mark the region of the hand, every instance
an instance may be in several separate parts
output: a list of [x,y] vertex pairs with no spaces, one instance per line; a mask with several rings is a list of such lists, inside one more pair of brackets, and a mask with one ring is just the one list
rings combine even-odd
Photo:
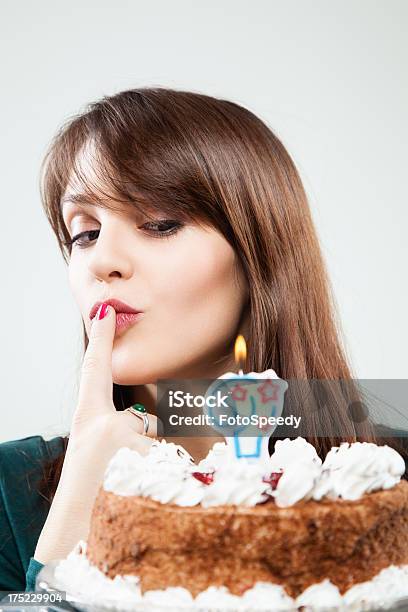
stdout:
[[133,448],[144,454],[150,449],[152,438],[157,437],[157,416],[148,413],[149,425],[147,437],[142,435],[143,429],[143,420],[127,411],[117,411],[113,403],[112,350],[115,333],[116,321],[116,313],[112,306],[107,306],[104,318],[98,319],[102,306],[97,313],[92,321],[88,346],[83,361],[77,407],[72,420],[67,453],[69,457],[73,455],[95,445],[95,438],[104,442],[111,450],[126,446]]
[[126,446],[143,454],[148,452],[157,433],[157,417],[148,413],[149,423],[148,436],[142,435],[143,421],[127,411],[118,412],[113,402],[112,353],[116,322],[116,313],[112,307],[108,306],[104,317],[99,320],[100,309],[92,321],[89,343],[83,360],[79,394],[77,407],[73,416],[68,445],[60,479],[46,522],[40,535],[34,557],[43,564],[51,560],[65,557],[80,539],[87,539],[92,508],[98,491],[102,483],[105,470],[109,461],[119,448]]

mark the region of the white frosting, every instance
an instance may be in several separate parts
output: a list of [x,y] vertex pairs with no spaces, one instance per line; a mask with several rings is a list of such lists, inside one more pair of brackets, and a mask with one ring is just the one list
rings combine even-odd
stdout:
[[92,605],[102,605],[112,610],[148,610],[157,609],[162,605],[165,610],[181,611],[226,610],[230,609],[241,610],[265,611],[275,609],[296,611],[299,606],[311,606],[316,610],[325,607],[333,607],[340,610],[352,605],[354,610],[368,610],[379,602],[397,598],[408,597],[408,565],[398,567],[394,565],[384,569],[371,580],[354,586],[341,596],[337,587],[327,579],[320,583],[312,585],[295,599],[289,596],[281,585],[264,582],[258,582],[240,597],[233,594],[225,587],[217,587],[211,586],[194,597],[188,590],[182,587],[171,587],[161,590],[151,590],[142,594],[138,577],[127,575],[110,579],[97,568],[91,565],[86,556],[86,542],[80,541],[66,559],[59,562],[55,569],[56,584],[52,587],[67,591],[67,600],[82,602]]
[[[227,504],[239,504],[252,506],[266,499],[265,491],[269,488],[269,484],[262,481],[262,476],[271,473],[267,462],[251,464],[245,461],[239,462],[233,461],[226,451],[226,443],[216,443],[205,458],[198,465],[193,463],[190,455],[178,444],[153,441],[151,453],[143,455],[126,447],[120,449],[111,460],[106,470],[103,488],[119,495],[139,495],[151,498],[162,503],[173,503],[183,506],[191,506],[200,503],[204,506]],[[206,473],[215,471],[212,485],[205,484],[191,474],[195,471]],[[184,455],[179,456],[177,449]]]
[[321,466],[322,462],[316,451],[315,447],[309,443],[302,437],[298,437],[293,440],[287,438],[284,440],[277,440],[275,444],[274,451],[271,457],[271,464],[274,471],[284,470],[287,466],[294,463],[297,464],[303,463],[307,465],[314,465]]
[[[226,443],[215,443],[206,457],[197,464],[181,445],[155,440],[148,455],[144,455],[125,447],[120,449],[111,460],[106,471],[103,485],[105,490],[121,495],[138,495],[151,498],[162,503],[172,503],[182,506],[193,506],[201,503],[204,507],[226,504],[253,506],[268,499],[268,495],[272,496],[277,506],[282,507],[290,506],[303,499],[341,498],[355,501],[366,493],[392,487],[398,483],[405,470],[404,460],[393,448],[365,442],[345,443],[331,449],[322,463],[314,447],[302,438],[277,440],[272,457],[253,462],[243,459],[237,460],[228,452]],[[273,472],[282,473],[275,490],[271,490],[269,483],[263,481],[263,477],[268,476]],[[191,474],[195,471],[213,473],[212,482],[206,485]]]
[[370,604],[374,604],[379,601],[387,601],[391,596],[394,598],[401,598],[408,597],[408,565],[400,566],[391,565],[380,572],[371,580],[366,582],[357,584],[352,587],[343,595],[344,603],[348,605],[359,604],[362,602],[366,602]]
[[192,476],[190,466],[195,465],[193,459],[181,445],[155,440],[152,444],[150,452],[146,455],[141,455],[138,451],[123,447],[114,455],[109,463],[106,471],[103,485],[105,490],[124,496],[137,495],[151,498],[162,503],[174,503],[181,506],[188,506],[200,503],[205,485]]
[[326,579],[321,582],[314,584],[305,589],[302,594],[297,597],[296,602],[297,606],[313,606],[318,602],[320,606],[330,607],[341,606],[343,599],[337,586],[336,586],[328,579]]
[[216,469],[225,462],[226,458],[228,454],[227,444],[224,442],[216,442],[209,451],[206,457],[201,460],[197,466],[200,471],[210,472]]
[[308,499],[311,495],[316,482],[320,475],[322,462],[314,447],[301,437],[299,437],[294,440],[287,439],[283,440],[278,440],[275,445],[275,448],[270,460],[271,466],[273,472],[283,472],[279,480],[275,491],[271,493],[275,500],[276,505],[280,507],[286,507],[294,504],[302,499]]
[[86,556],[86,542],[80,540],[68,556],[57,564],[55,571],[56,586],[61,585],[62,590],[67,590],[67,601],[82,601],[91,605],[104,602],[107,606],[112,605],[113,609],[122,610],[133,610],[134,603],[141,598],[140,582],[138,576],[123,576],[117,575],[113,580],[106,576],[96,567],[90,564]]
[[357,442],[350,444],[346,442],[337,447],[333,447],[327,455],[322,467],[322,473],[313,493],[313,498],[319,500],[324,496],[354,500],[358,499],[366,493],[381,489],[388,489],[398,483],[405,470],[405,462],[399,453],[387,445],[381,446],[366,442]]
[[269,483],[263,482],[262,477],[268,475],[271,471],[268,462],[251,463],[244,461],[236,461],[228,456],[224,461],[220,461],[213,477],[213,482],[209,485],[204,485],[203,494],[201,504],[205,507],[223,504],[233,504],[238,505],[253,506],[267,499],[267,495],[265,493],[270,487]]
[[[278,377],[276,373],[273,369],[269,369],[262,372],[250,372],[244,374],[245,378],[250,379],[250,378],[261,379],[271,379],[269,378],[283,380]],[[239,380],[240,375],[235,372],[227,372],[219,377],[218,379],[235,379]]]

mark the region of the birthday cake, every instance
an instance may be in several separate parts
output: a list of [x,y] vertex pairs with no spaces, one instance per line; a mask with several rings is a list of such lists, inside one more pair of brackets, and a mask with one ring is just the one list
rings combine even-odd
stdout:
[[[88,540],[59,565],[60,574],[74,576],[73,559],[75,555],[105,586],[109,583],[137,600],[174,602],[181,610],[186,603],[207,609],[235,603],[238,610],[242,602],[252,609],[291,609],[318,601],[320,605],[338,605],[345,601],[369,600],[373,593],[372,585],[377,584],[375,596],[408,596],[408,482],[400,479],[406,468],[403,458],[391,447],[359,442],[333,447],[322,462],[312,445],[300,438],[277,440],[272,457],[253,463],[233,458],[225,443],[215,443],[207,456],[197,464],[182,446],[163,440],[155,440],[148,455],[144,456],[128,448],[121,448],[110,461],[93,509]],[[86,577],[88,593],[91,581]],[[82,580],[86,573],[82,565]]]

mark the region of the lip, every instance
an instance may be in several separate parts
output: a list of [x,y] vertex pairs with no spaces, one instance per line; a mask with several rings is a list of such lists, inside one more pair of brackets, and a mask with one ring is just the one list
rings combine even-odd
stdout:
[[[92,320],[96,314],[99,307],[102,303],[108,304],[114,308],[116,312],[117,316],[117,323],[118,321],[118,315],[124,314],[131,315],[141,315],[142,311],[133,308],[127,304],[117,299],[111,298],[103,301],[99,301],[94,304],[91,309],[88,317]],[[121,316],[121,322],[126,320]],[[130,320],[129,316],[127,320],[131,321]],[[123,325],[123,323],[120,324]]]
[[115,334],[133,325],[143,317],[143,312],[134,313],[128,313],[120,312],[116,314],[116,325]]

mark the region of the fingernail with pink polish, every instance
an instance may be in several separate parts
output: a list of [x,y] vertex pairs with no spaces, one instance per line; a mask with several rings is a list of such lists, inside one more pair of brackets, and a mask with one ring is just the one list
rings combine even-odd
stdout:
[[98,321],[104,318],[108,312],[109,306],[108,304],[104,303],[99,307],[97,314]]

